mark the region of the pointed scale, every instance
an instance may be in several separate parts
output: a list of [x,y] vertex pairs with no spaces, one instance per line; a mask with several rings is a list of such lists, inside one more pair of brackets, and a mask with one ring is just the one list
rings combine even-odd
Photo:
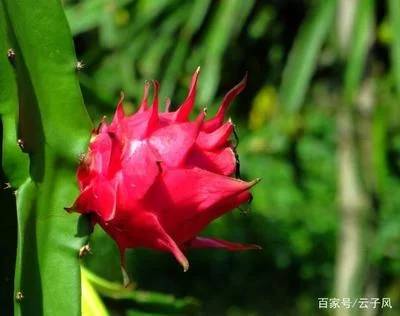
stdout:
[[196,93],[198,78],[200,71],[200,67],[198,67],[192,77],[192,78],[189,91],[187,96],[185,100],[181,106],[180,106],[176,112],[176,121],[178,122],[187,121],[192,110],[195,102]]
[[223,122],[225,113],[231,103],[238,94],[242,92],[245,87],[247,83],[247,73],[246,73],[243,79],[225,95],[215,117],[210,120],[205,122],[204,127],[205,132],[209,132],[213,131],[221,126]]

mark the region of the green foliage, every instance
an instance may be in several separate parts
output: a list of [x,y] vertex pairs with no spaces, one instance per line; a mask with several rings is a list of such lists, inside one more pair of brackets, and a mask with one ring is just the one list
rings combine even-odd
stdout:
[[119,283],[111,282],[104,279],[98,276],[86,269],[82,267],[82,278],[84,279],[103,297],[124,302],[125,307],[129,309],[131,313],[134,311],[154,314],[155,313],[162,315],[171,315],[192,314],[197,308],[198,303],[192,298],[177,299],[171,295],[153,292],[148,292],[136,289],[126,288]]
[[394,30],[398,30],[400,27],[400,2],[393,0],[388,0],[389,16],[391,34],[393,38],[392,37],[392,42],[390,48],[392,67],[392,74],[395,79],[397,92],[400,93],[400,34]]
[[309,14],[301,28],[288,58],[288,60],[283,72],[283,76],[280,91],[280,100],[285,109],[289,112],[297,112],[304,101],[306,91],[307,91],[312,76],[318,64],[318,59],[319,53],[330,28],[332,27],[333,19],[337,4],[337,0],[329,0],[327,1],[321,1]]
[[351,36],[349,53],[346,68],[344,74],[344,99],[347,104],[353,102],[358,90],[366,62],[368,50],[372,43],[373,38],[372,35],[372,31],[374,23],[374,0],[368,0],[357,4],[355,18]]
[[[151,1],[118,1],[110,8],[108,1],[90,0],[66,7],[66,14],[75,35],[95,29],[99,34],[99,44],[87,48],[82,56],[88,67],[88,73],[80,76],[83,87],[98,98],[111,110],[115,95],[122,89],[128,96],[138,100],[141,96],[144,78],[161,80],[161,99],[173,96],[179,86],[187,82],[181,80],[182,73],[187,78],[201,63],[202,73],[200,80],[202,88],[199,92],[199,103],[204,104],[210,102],[214,97],[219,85],[224,56],[228,53],[228,45],[239,34],[255,4],[255,1],[230,1],[211,4],[210,0],[185,2],[175,0]],[[156,38],[156,41],[149,41],[148,38]],[[110,54],[106,54],[109,49],[114,51]],[[93,69],[92,63],[99,64]],[[114,74],[118,68],[119,74]]]

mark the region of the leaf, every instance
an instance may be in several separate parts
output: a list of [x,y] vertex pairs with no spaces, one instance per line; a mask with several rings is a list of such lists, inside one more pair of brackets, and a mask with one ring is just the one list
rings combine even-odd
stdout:
[[176,314],[176,313],[180,314],[195,310],[198,306],[197,301],[191,298],[178,299],[170,295],[154,292],[149,292],[130,288],[126,288],[121,284],[115,282],[111,282],[102,278],[83,267],[82,268],[82,272],[83,278],[87,279],[96,291],[101,295],[108,298],[116,300],[122,300],[126,301],[127,306],[136,307],[134,308],[146,312],[159,313]]
[[87,278],[85,273],[81,273],[82,297],[82,316],[107,316],[109,315],[104,304],[94,288],[91,284]]
[[152,22],[158,23],[157,19],[161,15],[168,11],[168,9],[172,7],[177,4],[177,0],[162,0],[154,1],[140,0],[136,1],[135,5],[131,11],[135,13],[132,18],[132,23],[127,26],[119,31],[119,37],[118,41],[114,43],[115,46],[124,47],[127,43],[131,43],[133,35],[136,36],[140,35],[143,32],[153,29]]
[[354,23],[352,31],[351,41],[349,55],[347,58],[347,63],[344,75],[344,91],[343,91],[345,103],[350,105],[354,101],[353,99],[357,93],[360,80],[365,68],[367,55],[373,39],[372,32],[374,21],[374,0],[366,0],[357,4]]
[[[169,60],[161,86],[161,97],[162,101],[166,97],[172,97],[179,75],[182,70],[186,56],[187,56],[192,38],[202,24],[207,13],[210,4],[210,0],[205,0],[203,1],[194,1],[191,8],[191,13],[188,17],[184,26],[183,27],[176,45]],[[195,65],[194,69],[199,65]]]
[[[71,29],[73,35],[75,35],[88,31],[101,25],[104,17],[107,16],[110,5],[109,1],[105,0],[86,0],[88,1],[83,1],[73,6],[69,6],[65,9],[65,13]],[[113,5],[116,5],[116,9],[121,7],[133,1],[131,0],[117,0],[113,1]]]
[[234,0],[230,1],[226,1],[218,2],[218,8],[217,8],[207,32],[203,45],[205,48],[204,55],[204,67],[202,67],[202,74],[200,78],[200,84],[202,88],[199,92],[199,102],[202,104],[207,104],[215,96],[220,80],[221,69],[224,55],[231,40],[234,35],[241,30],[241,25],[243,24],[251,10],[253,2],[251,1],[243,1]]
[[398,94],[400,94],[400,33],[396,30],[400,30],[400,2],[396,0],[388,0],[388,4],[389,20],[392,38],[390,49],[391,62],[392,68],[391,67],[392,74],[395,80],[396,89]]
[[327,36],[329,30],[332,26],[334,14],[336,9],[337,0],[321,0],[317,4],[306,18],[299,31],[289,55],[288,60],[285,66],[279,93],[280,103],[287,112],[297,112],[303,104],[312,76],[317,66],[318,55]]
[[255,14],[257,15],[252,19],[248,29],[248,33],[250,37],[254,39],[258,39],[260,38],[270,29],[271,23],[275,17],[275,11],[274,11],[272,6],[265,6]]
[[188,5],[183,5],[176,10],[161,22],[160,31],[153,35],[153,37],[157,37],[157,41],[152,43],[149,46],[145,54],[141,58],[139,64],[142,74],[147,78],[155,78],[159,72],[161,65],[162,58],[163,58],[169,49],[174,44],[175,40],[174,40],[176,31],[181,25],[184,21],[186,17]]

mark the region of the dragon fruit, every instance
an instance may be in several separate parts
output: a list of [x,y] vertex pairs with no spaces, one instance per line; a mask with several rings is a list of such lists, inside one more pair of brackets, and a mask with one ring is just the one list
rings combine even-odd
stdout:
[[175,111],[169,111],[169,101],[164,112],[159,111],[158,93],[159,85],[154,81],[154,94],[152,105],[148,106],[149,83],[145,84],[144,95],[138,110],[134,115],[126,116],[123,107],[123,94],[120,99],[112,122],[108,125],[104,119],[92,133],[88,151],[82,158],[77,171],[77,177],[80,193],[73,206],[66,210],[91,215],[93,224],[98,224],[117,242],[121,255],[121,265],[124,266],[124,255],[127,248],[142,247],[171,252],[186,272],[190,265],[184,253],[187,248],[222,248],[231,251],[253,249],[260,249],[258,245],[234,243],[214,238],[201,237],[197,236],[210,222],[252,198],[249,190],[258,180],[247,182],[234,178],[237,161],[231,138],[234,127],[231,121],[224,122],[224,115],[230,103],[246,86],[246,77],[226,94],[214,118],[206,120],[206,111],[201,111],[193,121],[188,120],[194,105],[199,71],[199,67],[193,76],[188,94],[182,105]]

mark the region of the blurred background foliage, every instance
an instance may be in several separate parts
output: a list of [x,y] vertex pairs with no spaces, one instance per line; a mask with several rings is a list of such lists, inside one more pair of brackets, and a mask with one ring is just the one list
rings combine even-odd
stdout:
[[133,111],[141,98],[145,79],[158,79],[161,84],[161,100],[170,97],[175,108],[185,98],[191,74],[200,65],[201,71],[197,103],[198,110],[206,104],[212,116],[223,95],[248,72],[248,86],[234,104],[230,112],[238,128],[240,143],[239,148],[242,176],[246,179],[262,178],[262,182],[254,188],[254,203],[231,213],[211,225],[207,233],[238,241],[259,243],[264,249],[260,252],[232,253],[208,250],[190,252],[191,269],[185,274],[168,254],[142,250],[130,251],[128,261],[134,284],[130,290],[122,288],[117,249],[111,240],[98,228],[91,239],[92,253],[84,258],[83,279],[83,307],[85,315],[325,315],[326,311],[318,309],[318,297],[391,297],[393,309],[373,311],[371,315],[400,313],[400,104],[400,2],[396,0],[381,1],[365,0],[226,0],[222,1],[200,0],[64,0],[65,11],[74,37],[77,53],[84,66],[79,75],[86,104],[94,121],[99,121],[104,114],[111,118],[121,89],[126,94],[126,109]]

